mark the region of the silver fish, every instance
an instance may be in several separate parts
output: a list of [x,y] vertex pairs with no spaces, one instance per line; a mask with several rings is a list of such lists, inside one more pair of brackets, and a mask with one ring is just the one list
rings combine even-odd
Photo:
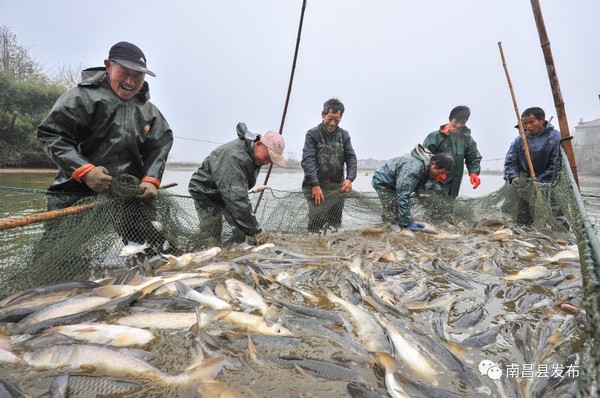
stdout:
[[81,324],[58,326],[47,330],[46,333],[59,333],[73,338],[77,340],[91,342],[89,343],[103,344],[120,347],[125,347],[137,345],[142,346],[152,342],[157,336],[153,333],[143,329],[120,325],[115,325],[96,323],[89,323],[85,324]]
[[429,381],[433,380],[439,372],[435,369],[435,363],[425,355],[426,351],[421,348],[419,344],[409,333],[401,332],[399,326],[380,316],[376,319],[385,327],[389,338],[393,345],[396,358],[400,360],[423,378]]
[[179,281],[175,281],[175,285],[181,297],[192,300],[205,306],[212,309],[219,310],[231,310],[231,305],[225,301],[218,298],[213,294],[211,290],[207,287],[201,293],[187,286]]
[[144,251],[145,250],[151,247],[146,241],[142,244],[141,244],[134,242],[129,242],[127,245],[122,248],[118,255],[122,257],[126,257],[133,256]]
[[58,345],[37,351],[24,353],[23,358],[28,364],[36,369],[61,369],[73,371],[81,371],[92,368],[101,375],[112,377],[121,377],[126,374],[136,379],[147,381],[151,383],[177,386],[186,385],[192,382],[207,382],[212,380],[221,369],[223,358],[216,358],[205,362],[178,375],[169,375],[150,364],[132,355],[116,350],[94,345]]
[[265,316],[267,316],[268,310],[268,306],[261,295],[257,293],[254,289],[242,282],[236,279],[227,279],[225,282],[225,286],[230,296],[241,303],[244,307],[251,309],[258,309]]
[[503,277],[503,279],[511,281],[517,280],[530,279],[536,279],[543,278],[550,275],[550,271],[545,266],[541,265],[537,265],[535,266],[531,266],[523,269],[514,274]]
[[381,327],[374,318],[374,317],[365,310],[337,296],[328,290],[327,295],[328,299],[333,303],[337,303],[349,313],[352,317],[356,332],[363,345],[371,352],[390,352],[389,345]]
[[410,398],[403,388],[397,381],[395,377],[396,367],[397,367],[396,362],[394,358],[388,354],[381,352],[377,352],[376,356],[379,362],[385,371],[385,382],[388,394],[394,398]]
[[320,377],[332,380],[353,380],[359,378],[359,373],[352,369],[330,362],[322,360],[302,358],[291,356],[273,356],[268,358],[273,362],[280,365],[288,367],[298,367],[307,371],[311,374]]
[[[135,390],[140,388],[144,385],[134,381],[111,377],[87,375],[63,374],[56,377],[44,377],[37,380],[35,385],[36,389],[49,391],[48,397],[56,398],[56,392],[52,389],[59,388],[67,388],[69,396],[82,397],[90,397],[110,395],[117,395],[122,396]],[[65,383],[65,385],[56,385],[58,384]],[[67,395],[57,395],[63,397]],[[46,398],[46,395],[41,396]]]

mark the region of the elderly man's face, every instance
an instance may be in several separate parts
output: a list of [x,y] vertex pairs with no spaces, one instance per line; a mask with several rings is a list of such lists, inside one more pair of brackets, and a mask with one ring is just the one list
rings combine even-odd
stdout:
[[143,85],[145,77],[145,74],[141,72],[132,70],[117,63],[105,60],[105,66],[109,77],[110,85],[112,89],[118,97],[124,100],[128,100],[134,97],[141,89]]
[[323,113],[322,114],[323,123],[327,132],[332,133],[335,131],[341,121],[342,115],[340,111],[334,113],[330,111],[327,114]]

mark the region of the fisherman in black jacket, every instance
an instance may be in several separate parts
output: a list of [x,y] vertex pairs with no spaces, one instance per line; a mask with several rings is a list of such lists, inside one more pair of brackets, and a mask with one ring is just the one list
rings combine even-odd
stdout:
[[[153,206],[173,141],[173,133],[164,117],[157,107],[149,101],[149,87],[145,79],[146,75],[156,76],[147,68],[145,55],[140,48],[131,43],[122,41],[112,46],[103,67],[90,68],[82,71],[82,81],[75,87],[65,92],[56,102],[48,115],[38,127],[38,138],[47,154],[60,170],[48,190],[48,210],[56,210],[68,207],[85,198],[107,192],[115,177],[129,175],[139,188],[139,194],[132,199],[130,208],[139,213],[133,217],[120,217],[116,222],[116,228],[124,242],[148,243],[160,250],[165,238],[151,223]],[[46,240],[59,221],[46,225]]]
[[[338,126],[345,110],[343,103],[336,98],[332,98],[324,103],[322,114],[322,123],[308,131],[306,135],[301,164],[305,175],[302,186],[309,208],[309,216],[308,228],[310,232],[318,232],[327,223],[332,227],[337,228],[341,226],[342,213],[344,205],[344,198],[342,194],[350,192],[357,172],[357,158],[353,149],[349,133]],[[346,167],[346,175],[344,178],[344,163]]]

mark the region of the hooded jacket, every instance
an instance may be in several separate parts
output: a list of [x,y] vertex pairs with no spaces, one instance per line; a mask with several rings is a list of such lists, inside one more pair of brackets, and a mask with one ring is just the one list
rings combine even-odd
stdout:
[[122,174],[127,174],[159,184],[163,174],[169,152],[173,143],[173,134],[166,120],[156,106],[149,101],[149,87],[146,81],[142,88],[131,100],[122,100],[112,91],[105,67],[84,69],[82,82],[59,97],[48,115],[38,127],[38,138],[48,156],[58,166],[59,171],[49,190],[90,195],[96,195],[85,183],[78,182],[72,175],[85,165],[104,166],[112,177]]
[[374,172],[372,179],[372,186],[377,191],[389,191],[395,195],[398,212],[398,225],[405,226],[413,222],[410,209],[410,200],[411,194],[424,188],[425,184],[429,178],[428,173],[429,165],[433,156],[430,152],[421,145],[417,145],[410,153],[401,157],[395,158],[389,161]]
[[259,224],[252,212],[252,204],[247,191],[255,185],[261,166],[255,164],[254,149],[254,143],[252,138],[247,138],[245,127],[241,128],[239,123],[237,131],[238,138],[223,145],[213,150],[198,169],[192,176],[189,184],[188,191],[193,198],[199,201],[210,202],[227,211],[238,228],[246,235],[252,236],[260,232]]
[[[551,183],[556,163],[557,156],[559,152],[560,132],[554,129],[554,126],[546,121],[544,130],[538,134],[532,135],[526,131],[525,135],[532,163],[538,182],[547,183]],[[523,148],[523,142],[520,135],[512,142],[505,159],[504,170],[504,179],[509,183],[521,173],[524,173],[530,176],[528,164]]]
[[455,165],[452,172],[447,175],[447,179],[443,184],[447,189],[444,190],[454,198],[458,196],[463,176],[464,169],[462,165],[465,164],[469,174],[473,173],[480,174],[480,164],[482,157],[477,148],[477,144],[471,135],[471,130],[465,126],[462,130],[456,133],[446,132],[442,132],[442,128],[432,132],[424,139],[423,146],[426,148],[434,155],[444,152],[450,153],[454,159]]

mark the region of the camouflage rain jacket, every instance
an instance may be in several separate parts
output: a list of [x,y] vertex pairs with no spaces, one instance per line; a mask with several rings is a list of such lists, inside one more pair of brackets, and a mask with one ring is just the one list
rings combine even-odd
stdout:
[[203,162],[200,168],[192,175],[188,189],[191,196],[196,200],[211,203],[227,211],[238,228],[246,235],[252,236],[260,232],[259,224],[252,212],[252,205],[248,192],[256,183],[261,167],[255,164],[254,149],[254,142],[245,135],[245,129],[240,128],[243,123],[239,123],[237,130],[238,138],[213,150]]
[[410,200],[411,194],[424,189],[428,179],[428,170],[431,159],[433,155],[421,145],[417,145],[409,154],[390,160],[374,172],[372,179],[372,185],[374,189],[380,193],[380,191],[387,192],[396,196],[395,197],[398,213],[398,225],[405,226],[413,222],[410,209]]

